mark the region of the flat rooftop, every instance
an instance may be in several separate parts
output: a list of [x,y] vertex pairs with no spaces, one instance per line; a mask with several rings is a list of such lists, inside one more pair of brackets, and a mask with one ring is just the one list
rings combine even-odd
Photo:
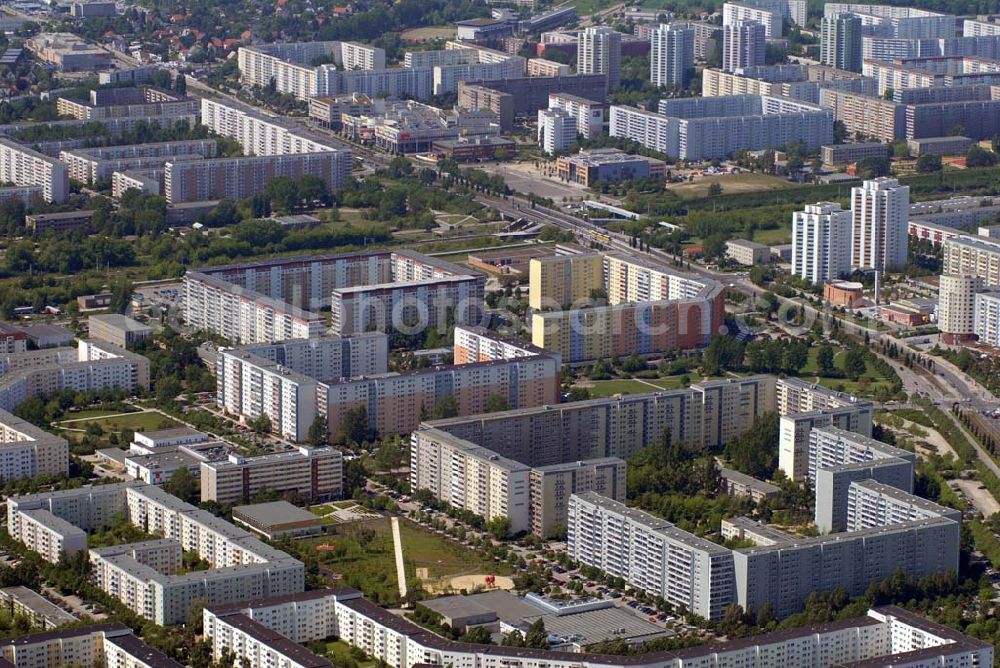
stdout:
[[270,502],[237,506],[232,509],[234,517],[258,527],[273,527],[291,523],[308,522],[314,521],[321,523],[322,519],[310,512],[285,501]]

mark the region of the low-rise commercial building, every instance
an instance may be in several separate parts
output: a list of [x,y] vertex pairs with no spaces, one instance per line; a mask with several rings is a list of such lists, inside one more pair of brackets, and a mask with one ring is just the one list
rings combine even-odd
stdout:
[[562,156],[557,159],[556,165],[558,177],[562,180],[591,187],[597,181],[615,182],[623,180],[642,179],[664,179],[666,174],[666,165],[662,160],[627,153],[617,149],[593,149],[568,156]]
[[766,245],[743,239],[734,239],[726,241],[726,257],[743,266],[751,266],[768,264],[770,260],[770,247]]
[[88,331],[91,338],[113,344],[121,348],[127,348],[147,339],[153,335],[152,327],[142,324],[131,318],[118,314],[91,315],[88,320]]
[[858,143],[850,143],[821,146],[821,157],[825,165],[832,165],[848,164],[871,158],[889,158],[891,145],[881,142],[860,142]]
[[25,47],[43,61],[51,64],[61,71],[95,71],[108,69],[111,63],[111,53],[88,41],[71,33],[42,33],[26,41]]
[[25,216],[25,229],[39,236],[49,232],[60,233],[80,229],[88,232],[94,211],[88,210],[76,211],[50,213],[38,213]]
[[272,540],[286,536],[297,536],[318,533],[323,530],[324,520],[313,513],[297,507],[286,501],[276,501],[263,503],[233,507],[233,518],[234,522],[260,534],[266,538]]

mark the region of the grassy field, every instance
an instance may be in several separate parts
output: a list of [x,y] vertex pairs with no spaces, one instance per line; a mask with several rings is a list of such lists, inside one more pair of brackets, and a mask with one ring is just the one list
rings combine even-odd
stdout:
[[63,421],[78,420],[83,420],[91,418],[102,418],[112,415],[116,415],[127,411],[96,409],[90,409],[74,412],[70,412],[65,415],[69,416]]
[[341,640],[326,642],[326,647],[325,654],[332,662],[336,666],[351,668],[372,668],[378,664],[374,659],[366,658],[359,658],[364,656],[363,652]]
[[[381,605],[396,605],[399,600],[391,530],[388,518],[338,526],[334,535],[298,542],[302,549],[324,545],[334,548],[318,552],[322,565],[343,576],[341,583],[359,589]],[[485,561],[475,551],[406,520],[401,520],[400,524],[407,581],[419,586],[415,573],[418,568],[427,568],[429,580],[439,580],[465,574],[492,574],[505,575],[511,573],[509,565]]]
[[[593,381],[587,381],[591,385],[588,388],[592,397],[605,397],[617,394],[639,394],[684,387],[683,376],[677,375],[654,379],[620,379]],[[701,380],[699,376],[689,376],[689,382],[694,383]]]
[[695,181],[676,185],[670,185],[669,190],[684,198],[700,198],[707,197],[709,188],[714,182],[722,186],[723,194],[731,194],[792,189],[799,186],[782,178],[758,173],[741,173],[698,177]]
[[752,240],[758,243],[769,245],[777,245],[789,243],[791,239],[791,229],[783,226],[778,228],[769,230],[759,230],[755,231]]
[[72,429],[85,429],[90,425],[98,425],[104,434],[121,431],[127,429],[134,431],[148,431],[173,428],[180,426],[177,422],[158,412],[145,412],[126,415],[105,414],[106,416],[94,419],[80,418],[74,418],[61,422],[60,426]]
[[410,29],[401,33],[401,40],[406,41],[416,42],[437,39],[454,39],[456,35],[456,29],[452,26],[430,26]]

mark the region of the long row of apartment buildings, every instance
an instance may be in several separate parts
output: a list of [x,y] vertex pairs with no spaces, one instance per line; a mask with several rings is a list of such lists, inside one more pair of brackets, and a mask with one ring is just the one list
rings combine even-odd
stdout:
[[625,471],[620,462],[669,433],[672,440],[697,450],[720,447],[749,428],[765,412],[777,412],[783,416],[779,447],[781,463],[790,476],[808,472],[809,433],[812,426],[833,425],[871,435],[872,404],[794,379],[755,376],[737,380],[706,381],[684,389],[568,403],[424,422],[411,436],[410,484],[413,489],[428,489],[439,499],[489,518],[500,516],[511,518],[513,531],[530,531],[545,537],[565,530],[569,497],[573,492],[596,491],[619,500]]
[[570,557],[624,579],[631,585],[710,619],[720,619],[728,605],[736,603],[746,610],[759,610],[766,605],[780,618],[799,611],[810,593],[844,588],[851,596],[863,593],[870,583],[887,579],[899,570],[913,578],[958,570],[961,513],[912,495],[914,455],[858,434],[831,427],[820,427],[811,431],[809,467],[816,490],[816,524],[825,535],[802,539],[768,527],[765,538],[753,547],[732,550],[682,530],[672,524],[592,492],[576,493],[570,498],[567,545]]
[[292,440],[304,440],[317,417],[326,420],[330,435],[337,438],[351,410],[364,407],[371,429],[381,434],[406,433],[417,427],[446,396],[454,399],[456,410],[463,415],[485,412],[493,396],[512,407],[527,407],[559,402],[560,357],[524,344],[510,341],[480,328],[456,325],[456,364],[427,368],[401,373],[388,373],[387,335],[375,332],[346,337],[329,337],[220,349],[217,364],[217,402],[224,411],[250,419],[268,415],[274,432]]
[[51,395],[62,391],[89,392],[112,388],[129,391],[148,389],[150,384],[149,359],[104,341],[80,340],[77,347],[63,347],[29,351],[0,356],[0,409],[9,411],[28,398]]
[[[526,62],[523,57],[461,42],[448,41],[443,50],[408,52],[402,68],[386,68],[384,50],[347,42],[313,42],[241,47],[238,52],[241,79],[244,83],[262,87],[273,83],[277,91],[303,99],[315,96],[361,93],[373,97],[397,97],[425,100],[435,95],[457,92],[459,80],[497,79],[524,76]],[[312,63],[317,59],[330,59],[332,63],[316,65]]]
[[[715,281],[678,272],[668,268],[618,254],[584,253],[531,259],[529,266],[529,305],[533,310],[531,327],[533,343],[540,348],[557,353],[567,362],[572,362],[705,346],[724,322],[723,286]],[[606,303],[595,303],[594,294],[606,294]]]
[[781,664],[790,668],[828,668],[845,665],[866,666],[903,665],[924,668],[940,665],[989,666],[993,659],[993,647],[892,605],[871,609],[866,616],[678,650],[654,652],[630,657],[472,644],[448,640],[368,601],[356,590],[344,588],[312,591],[293,596],[229,606],[208,606],[204,612],[204,629],[216,661],[229,651],[252,666],[280,665],[289,668],[330,668],[332,664],[301,645],[334,636],[393,668],[415,668],[422,665],[461,666],[468,668],[619,668],[686,668],[737,665],[755,668]]
[[374,330],[382,331],[399,330],[415,333],[430,327],[446,328],[448,322],[477,324],[482,315],[484,278],[449,263],[406,250],[324,256],[284,258],[248,264],[206,268],[185,274],[185,312],[188,322],[197,328],[209,330],[235,342],[247,344],[319,337],[326,331],[326,319],[316,311],[326,306],[331,307],[332,333],[347,336]]
[[[87,532],[111,526],[117,517],[123,516],[139,529],[163,538],[89,550],[94,583],[138,614],[161,625],[183,623],[196,600],[219,604],[304,591],[304,564],[224,520],[184,502],[156,487],[132,481],[7,499],[7,527],[11,537],[38,552],[48,561],[57,562],[62,556],[88,549]],[[210,570],[178,574],[182,550],[194,551],[213,566]]]
[[217,134],[235,139],[243,146],[245,157],[217,158],[202,160],[176,160],[165,163],[164,194],[169,203],[200,201],[225,198],[237,200],[259,193],[270,180],[281,175],[296,178],[307,175],[320,177],[331,192],[342,189],[349,176],[352,165],[352,151],[334,146],[328,140],[294,127],[276,117],[266,117],[252,109],[232,102],[203,98],[201,102],[201,123]]

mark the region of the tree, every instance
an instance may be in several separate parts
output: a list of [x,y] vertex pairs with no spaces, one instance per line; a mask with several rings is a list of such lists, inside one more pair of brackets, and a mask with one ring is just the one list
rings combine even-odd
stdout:
[[997,155],[990,151],[988,151],[973,143],[968,152],[966,158],[966,167],[971,168],[990,167],[996,164],[997,160]]
[[178,73],[174,81],[174,88],[175,92],[179,95],[186,95],[186,76],[182,73]]
[[548,649],[549,645],[548,640],[548,635],[545,628],[543,619],[539,618],[530,625],[525,635],[525,646],[530,648],[543,649]]
[[777,451],[774,444],[778,442],[779,418],[775,412],[767,412],[756,419],[748,431],[725,444],[724,455],[729,465],[736,470],[751,476],[765,479],[771,477],[777,467]]
[[485,526],[486,530],[497,539],[502,540],[509,534],[511,527],[511,522],[509,517],[503,516],[496,516],[488,521]]
[[828,345],[822,345],[817,352],[817,365],[821,375],[826,376],[831,376],[835,371],[835,366],[834,362],[835,358],[834,352],[832,347]]
[[861,350],[852,348],[845,354],[844,361],[844,371],[846,376],[851,380],[856,380],[865,372],[866,368],[865,354]]
[[858,176],[863,179],[872,179],[889,175],[891,167],[891,163],[888,157],[870,157],[860,161],[856,164]]
[[487,398],[486,405],[486,412],[489,413],[506,411],[510,409],[510,404],[508,400],[504,395],[498,394],[492,394]]
[[317,447],[328,445],[328,426],[326,418],[321,415],[317,415],[312,422],[308,431],[307,439],[310,444]]
[[111,302],[108,308],[113,312],[123,314],[126,312],[131,303],[134,285],[131,280],[124,277],[113,280],[111,286]]
[[433,413],[434,419],[444,419],[458,416],[459,408],[456,398],[452,395],[445,395],[440,398],[435,405]]
[[341,422],[340,432],[338,436],[338,441],[342,443],[361,443],[369,439],[370,433],[367,407],[362,405],[344,412]]
[[175,471],[167,481],[162,486],[163,490],[175,496],[185,502],[194,504],[198,503],[200,495],[200,484],[198,480],[185,465]]
[[942,160],[940,155],[929,155],[925,154],[918,157],[916,164],[917,171],[921,173],[930,173],[942,171]]
[[272,422],[270,416],[265,413],[263,413],[258,416],[247,421],[247,426],[254,432],[258,434],[263,434],[270,433],[272,429]]
[[715,197],[720,196],[723,192],[722,186],[718,182],[714,182],[709,185],[707,192],[709,197]]

